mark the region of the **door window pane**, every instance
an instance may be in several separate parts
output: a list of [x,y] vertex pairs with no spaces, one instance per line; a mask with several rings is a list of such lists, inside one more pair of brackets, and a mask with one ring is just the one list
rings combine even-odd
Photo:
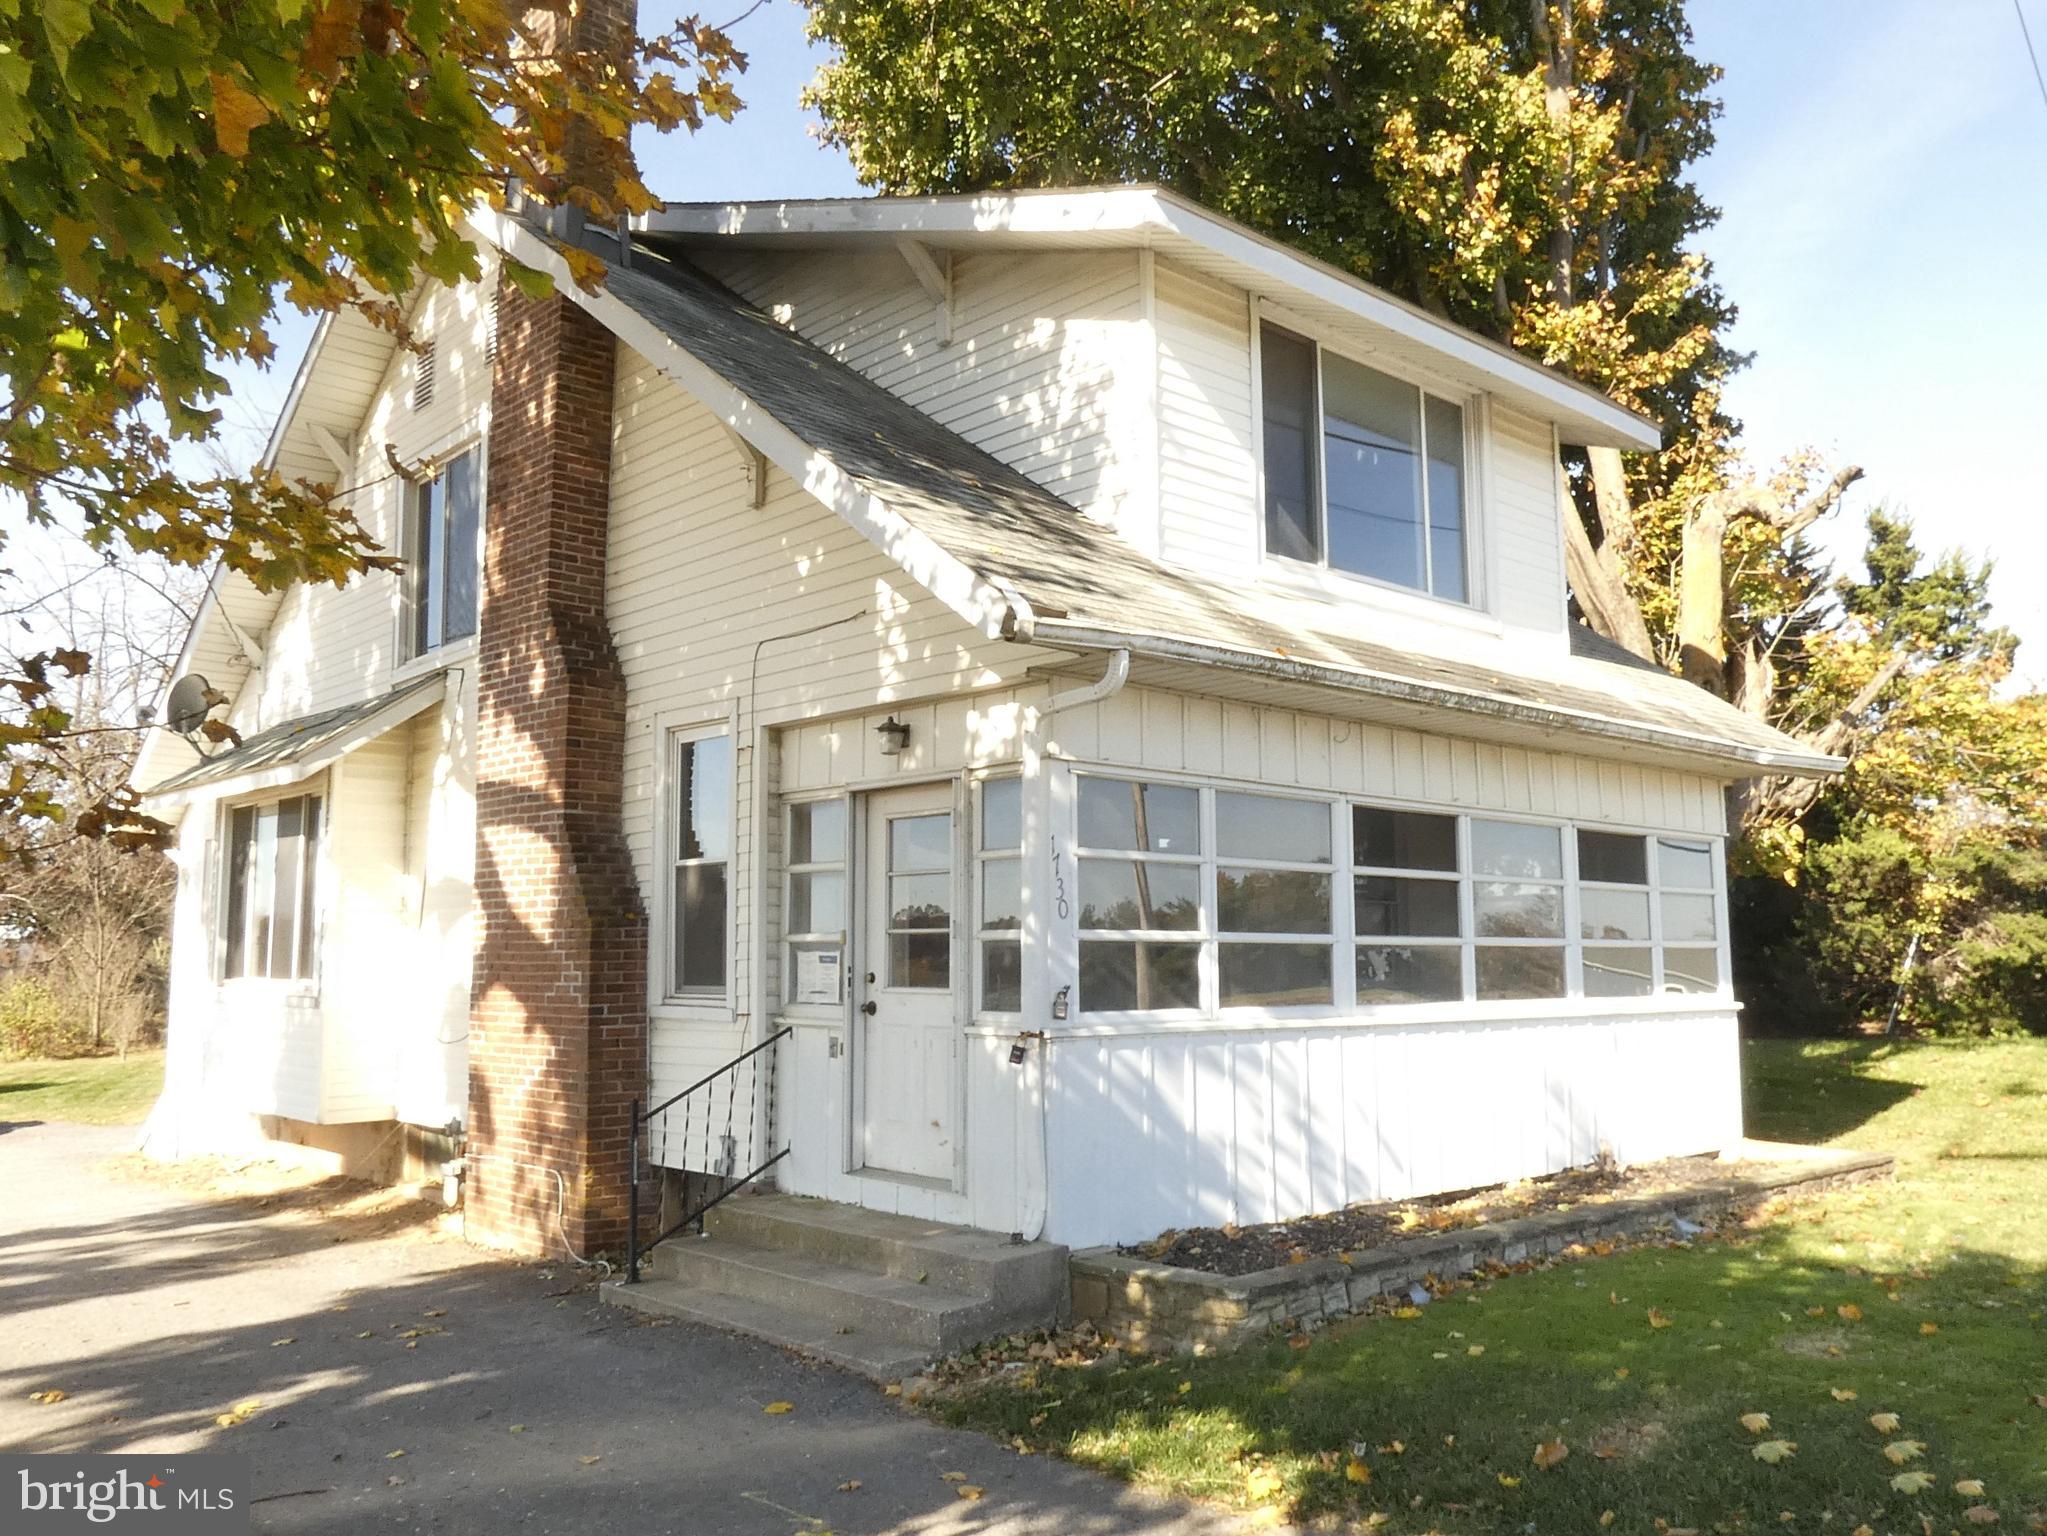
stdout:
[[1322,372],[1327,523],[1330,566],[1412,588],[1426,588],[1422,543],[1419,392],[1412,387],[1336,355],[1324,353]]
[[1427,477],[1430,556],[1429,587],[1434,595],[1456,602],[1467,599],[1464,534],[1464,432],[1462,407],[1452,402],[1429,396],[1424,398],[1428,456]]
[[1552,886],[1483,882],[1474,886],[1474,905],[1477,934],[1482,937],[1542,938],[1562,936],[1562,888]]
[[1376,807],[1356,806],[1352,807],[1353,862],[1363,866],[1455,872],[1458,867],[1456,820],[1453,816],[1399,811]]
[[1644,886],[1648,885],[1647,839],[1639,835],[1607,833],[1581,829],[1577,832],[1579,879],[1586,881]]
[[951,868],[951,817],[948,812],[896,818],[889,822],[890,847],[890,869],[900,871],[943,871]]
[[1197,930],[1200,925],[1199,901],[1200,875],[1199,866],[1093,858],[1080,861],[1080,926],[1085,929],[1145,930]]
[[948,930],[891,933],[888,986],[901,989],[942,990],[950,986],[950,952],[951,938]]
[[1268,325],[1260,328],[1264,485],[1267,552],[1292,559],[1315,562],[1320,556],[1316,483],[1316,464],[1320,437],[1315,419],[1315,348],[1310,342]]
[[1360,1003],[1391,1003],[1460,1000],[1463,994],[1461,952],[1458,946],[1360,946],[1356,955],[1357,996]]
[[1708,993],[1717,991],[1720,985],[1718,952],[1711,948],[1667,948],[1664,953],[1663,979],[1665,992]]
[[934,874],[892,875],[889,879],[890,897],[889,927],[899,929],[928,929],[948,927],[950,922],[951,877],[949,873]]
[[1328,933],[1331,928],[1331,883],[1328,875],[1307,872],[1223,867],[1217,870],[1217,926],[1221,932]]
[[1078,780],[1080,846],[1091,849],[1122,850],[1190,855],[1199,853],[1199,795],[1193,788],[1084,776]]
[[1105,1012],[1174,1009],[1191,1010],[1200,1007],[1199,944],[1151,943],[1087,940],[1080,944],[1079,988],[1081,1008],[1090,1012]]
[[1667,944],[1697,941],[1711,942],[1717,938],[1715,903],[1710,895],[1665,894],[1661,898],[1663,938]]
[[1457,882],[1447,880],[1411,879],[1388,876],[1359,876],[1354,883],[1356,932],[1361,936],[1426,937],[1458,937],[1461,931]]
[[1020,780],[1015,778],[985,780],[981,786],[981,850],[986,851],[1016,850],[1021,847],[1021,799]]
[[1647,940],[1649,936],[1649,896],[1647,892],[1587,888],[1580,891],[1580,908],[1582,937],[1589,940]]
[[1330,860],[1331,822],[1327,803],[1218,791],[1215,796],[1216,839],[1219,855],[1273,862],[1324,863]]
[[1637,996],[1653,992],[1653,957],[1649,947],[1601,946],[1586,947],[1583,953],[1584,989],[1587,997]]
[[1658,866],[1659,884],[1666,889],[1677,888],[1711,891],[1714,886],[1714,858],[1710,845],[1666,840],[1659,840]]
[[790,843],[788,863],[798,865],[841,862],[844,856],[846,804],[841,799],[810,802],[800,802],[790,806]]
[[1477,995],[1480,1000],[1555,998],[1564,996],[1564,949],[1535,946],[1480,946],[1476,950]]
[[1322,944],[1224,943],[1219,946],[1220,1005],[1274,1007],[1327,1005],[1332,1002],[1331,945]]
[[981,945],[982,965],[980,1006],[983,1010],[997,1012],[1017,1012],[1021,1006],[1021,945],[1017,940],[984,940]]
[[1558,880],[1562,879],[1561,831],[1559,827],[1472,819],[1470,828],[1473,869],[1477,875],[1525,879]]

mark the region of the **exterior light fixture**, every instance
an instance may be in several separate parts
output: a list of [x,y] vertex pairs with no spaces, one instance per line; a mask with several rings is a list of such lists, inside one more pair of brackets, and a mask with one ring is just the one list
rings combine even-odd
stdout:
[[899,722],[892,716],[875,728],[880,741],[879,749],[882,755],[892,757],[900,755],[908,745],[910,730],[909,725]]

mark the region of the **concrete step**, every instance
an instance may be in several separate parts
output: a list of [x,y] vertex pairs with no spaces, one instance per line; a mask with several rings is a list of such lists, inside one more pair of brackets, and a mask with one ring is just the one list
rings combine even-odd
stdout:
[[909,1342],[874,1333],[846,1331],[808,1315],[751,1298],[724,1294],[679,1280],[651,1278],[630,1286],[619,1280],[607,1281],[602,1288],[603,1300],[651,1315],[665,1316],[763,1340],[885,1384],[922,1372],[936,1355]]
[[1001,1330],[988,1299],[927,1282],[854,1268],[805,1252],[767,1247],[727,1236],[698,1239],[682,1236],[665,1243],[653,1256],[654,1274],[706,1291],[761,1302],[810,1319],[827,1330],[845,1328],[895,1339],[935,1355],[949,1353]]
[[737,1196],[707,1214],[706,1229],[711,1238],[806,1254],[846,1267],[913,1280],[983,1298],[991,1303],[992,1332],[1034,1328],[1055,1321],[1065,1310],[1068,1289],[1067,1248],[1047,1242],[1015,1243],[1008,1236],[798,1196],[768,1194]]

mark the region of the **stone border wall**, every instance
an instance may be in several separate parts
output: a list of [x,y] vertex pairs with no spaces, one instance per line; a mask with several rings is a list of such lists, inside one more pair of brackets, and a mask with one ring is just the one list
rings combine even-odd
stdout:
[[1077,1252],[1070,1260],[1073,1311],[1120,1341],[1148,1351],[1208,1353],[1237,1347],[1279,1325],[1320,1323],[1358,1312],[1376,1298],[1404,1292],[1427,1276],[1461,1276],[1490,1263],[1514,1264],[1560,1253],[1569,1246],[1668,1230],[1679,1218],[1707,1225],[1778,1195],[1810,1193],[1891,1176],[1894,1161],[1887,1155],[1748,1144],[1748,1153],[1782,1159],[1784,1165],[1767,1173],[1720,1180],[1687,1189],[1550,1211],[1353,1253],[1348,1264],[1332,1256],[1233,1277],[1153,1262],[1109,1247]]

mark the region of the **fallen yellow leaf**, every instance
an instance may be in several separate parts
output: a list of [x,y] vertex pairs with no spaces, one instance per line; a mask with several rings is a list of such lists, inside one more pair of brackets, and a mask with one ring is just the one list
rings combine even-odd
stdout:
[[1660,1329],[1670,1327],[1673,1320],[1668,1316],[1652,1306],[1647,1313],[1649,1325],[1652,1329]]
[[393,1460],[405,1457],[408,1453],[405,1449],[401,1448],[387,1453],[385,1459]]
[[1738,1422],[1752,1434],[1760,1434],[1770,1427],[1770,1415],[1762,1412],[1752,1412],[1741,1415]]
[[977,1501],[983,1497],[985,1489],[977,1485],[967,1484],[961,1484],[956,1487],[956,1495],[959,1499],[967,1501]]
[[1902,1465],[1923,1455],[1925,1448],[1924,1443],[1913,1440],[1900,1440],[1892,1442],[1884,1447],[1882,1454],[1895,1465]]
[[1988,1525],[1998,1523],[1999,1515],[1995,1508],[1986,1504],[1978,1504],[1964,1510],[1963,1518],[1973,1524]]
[[296,1342],[295,1337],[288,1336],[271,1341],[270,1347],[281,1347],[290,1345]]
[[1922,1336],[1931,1336],[1940,1333],[1940,1328],[1937,1323],[1930,1321],[1922,1321],[1919,1327],[1919,1331]]
[[1347,1463],[1345,1469],[1346,1480],[1352,1483],[1362,1485],[1372,1482],[1372,1470],[1366,1463],[1353,1456]]
[[1497,1481],[1501,1486],[1512,1489],[1520,1486],[1521,1478],[1502,1472],[1497,1475]]
[[858,1492],[862,1485],[861,1480],[856,1478],[847,1480],[837,1485],[837,1491],[844,1493]]
[[1859,1395],[1856,1390],[1847,1388],[1831,1388],[1830,1395],[1838,1402],[1848,1402],[1856,1400]]
[[1875,1536],[1874,1528],[1865,1523],[1857,1526],[1851,1534],[1851,1536]]
[[1932,1474],[1922,1471],[1909,1471],[1896,1474],[1890,1481],[1891,1487],[1897,1492],[1913,1495],[1923,1492],[1933,1484]]
[[1611,1509],[1605,1509],[1599,1517],[1598,1524],[1603,1528],[1610,1527],[1616,1519],[1616,1512]]
[[967,1476],[964,1472],[956,1471],[941,1472],[941,1480],[953,1483],[965,1483]]
[[1766,1464],[1773,1466],[1794,1455],[1796,1451],[1796,1442],[1782,1439],[1772,1439],[1758,1444],[1752,1448],[1752,1457]]
[[1412,1305],[1404,1305],[1394,1309],[1390,1315],[1396,1319],[1409,1320],[1418,1319],[1423,1315],[1420,1308]]
[[1630,1369],[1624,1366],[1616,1368],[1615,1375],[1617,1379],[1626,1379],[1630,1373]]
[[512,1434],[523,1434],[526,1430],[526,1426],[522,1423],[517,1423],[509,1426],[508,1432]]
[[1569,1448],[1561,1438],[1537,1443],[1532,1458],[1532,1465],[1542,1470],[1550,1470],[1562,1462],[1569,1456]]
[[1964,1479],[1957,1481],[1954,1485],[1954,1490],[1958,1495],[1969,1498],[1981,1498],[1985,1493],[1985,1484],[1980,1479]]
[[900,1383],[890,1383],[884,1387],[884,1397],[896,1398],[902,1396],[902,1388]]
[[1262,1502],[1277,1495],[1283,1486],[1281,1477],[1269,1468],[1259,1468],[1250,1473],[1246,1480],[1245,1491],[1248,1498],[1255,1502]]
[[578,1457],[580,1464],[587,1466],[595,1465],[603,1459],[600,1454],[589,1454]]
[[1879,1433],[1894,1433],[1901,1424],[1900,1416],[1892,1412],[1880,1412],[1871,1415],[1868,1421]]
[[1474,1357],[1482,1356],[1485,1352],[1486,1346],[1482,1344],[1472,1344],[1467,1349],[1467,1356]]
[[64,1390],[51,1388],[29,1394],[29,1400],[46,1405],[53,1405],[66,1399],[67,1394]]
[[793,1403],[786,1401],[775,1401],[764,1406],[763,1413],[769,1415],[786,1415],[793,1411]]
[[1836,1314],[1843,1320],[1852,1322],[1861,1320],[1863,1316],[1862,1310],[1857,1304],[1847,1303],[1836,1307]]

